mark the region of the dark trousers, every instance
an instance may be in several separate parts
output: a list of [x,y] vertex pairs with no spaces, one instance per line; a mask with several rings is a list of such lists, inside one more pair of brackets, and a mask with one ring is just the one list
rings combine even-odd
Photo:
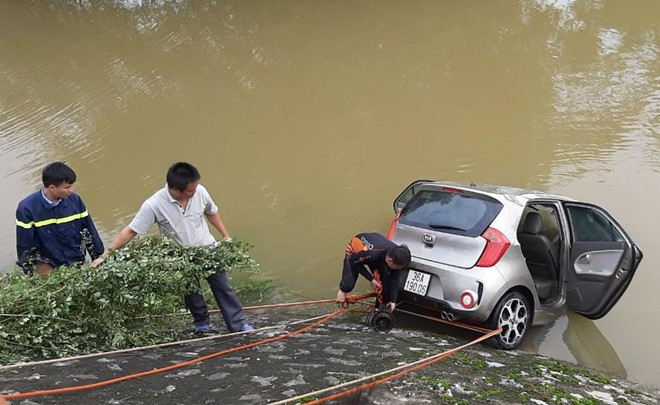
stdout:
[[340,282],[339,287],[342,292],[347,293],[351,292],[356,284],[359,273],[355,266],[351,266],[349,261],[349,257],[347,254],[343,262],[342,277]]
[[[355,286],[356,283],[359,276],[359,272],[356,268],[358,267],[353,265],[352,267],[348,259],[350,257],[347,255],[343,262],[342,277],[339,286],[339,288],[342,292],[347,293],[351,292]],[[389,290],[386,290],[387,286],[386,283],[382,283],[383,289],[381,295],[384,297],[389,297]],[[375,305],[378,306],[382,303],[376,297]],[[362,266],[361,264],[358,266]],[[384,299],[386,301],[388,300]]]
[[[239,331],[242,326],[246,324],[245,316],[243,315],[241,306],[237,297],[234,291],[230,286],[227,277],[226,272],[219,269],[216,273],[208,277],[207,280],[229,331],[234,332]],[[203,296],[199,293],[193,293],[185,296],[184,300],[194,319],[194,324],[208,323],[209,319],[208,308]]]

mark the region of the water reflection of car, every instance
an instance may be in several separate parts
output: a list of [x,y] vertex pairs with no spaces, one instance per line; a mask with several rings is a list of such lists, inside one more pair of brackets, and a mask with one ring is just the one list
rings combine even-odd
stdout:
[[440,310],[443,318],[459,319],[493,328],[501,326],[504,330],[492,340],[493,344],[504,349],[514,349],[520,344],[531,325],[550,322],[558,310],[568,309],[591,319],[601,318],[614,306],[626,289],[643,255],[623,229],[605,210],[593,204],[576,201],[566,197],[510,187],[419,180],[409,185],[394,201],[395,215],[390,227],[388,237],[396,242],[408,245],[413,257],[411,265],[401,276],[400,299]]

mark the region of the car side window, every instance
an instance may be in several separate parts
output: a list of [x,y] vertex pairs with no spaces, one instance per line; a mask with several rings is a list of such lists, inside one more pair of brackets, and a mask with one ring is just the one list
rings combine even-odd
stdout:
[[589,207],[573,206],[568,206],[572,229],[573,237],[576,242],[621,242],[625,240],[622,235],[610,220],[602,213]]

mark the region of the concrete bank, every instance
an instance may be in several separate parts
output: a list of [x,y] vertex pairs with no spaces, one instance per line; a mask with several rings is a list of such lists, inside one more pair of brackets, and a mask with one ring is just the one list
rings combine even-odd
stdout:
[[[438,333],[415,329],[415,319],[403,319],[404,328],[397,327],[387,334],[376,333],[363,323],[364,314],[346,314],[301,335],[199,363],[169,372],[128,381],[101,388],[73,393],[14,400],[12,404],[209,404],[262,404],[277,401],[356,379],[420,359],[465,343],[480,334],[451,333],[451,328]],[[660,404],[660,391],[570,364],[527,353],[498,351],[483,344],[479,344],[433,365],[362,393],[339,400],[333,403],[364,404],[423,403],[438,404]],[[169,347],[0,371],[0,388],[3,394],[92,383],[127,374],[161,367],[278,334],[283,331],[270,330],[249,335],[190,343]],[[332,304],[316,307],[280,310],[262,310],[250,315],[255,327],[263,327],[289,320],[302,319],[330,312],[336,308]]]

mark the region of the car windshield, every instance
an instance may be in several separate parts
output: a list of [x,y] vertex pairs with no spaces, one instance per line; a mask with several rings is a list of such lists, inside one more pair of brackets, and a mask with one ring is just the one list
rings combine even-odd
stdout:
[[503,206],[500,202],[488,196],[452,189],[451,191],[443,190],[423,190],[417,193],[404,208],[399,219],[400,223],[435,231],[472,237],[479,236],[500,212]]

